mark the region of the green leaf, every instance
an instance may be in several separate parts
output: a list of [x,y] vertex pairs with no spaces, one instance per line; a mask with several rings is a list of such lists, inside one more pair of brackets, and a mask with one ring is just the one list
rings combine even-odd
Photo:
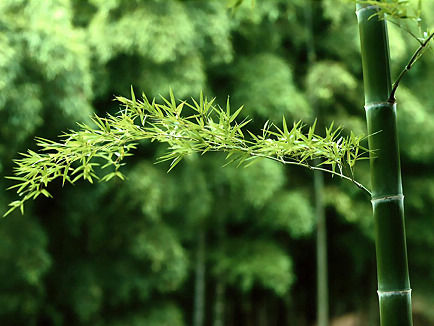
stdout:
[[231,117],[229,121],[230,123],[233,122],[242,110],[243,108],[243,106],[241,106]]
[[180,156],[177,156],[171,163],[169,168],[167,172],[169,173],[182,159],[184,157]]
[[48,198],[53,198],[53,196],[45,189],[41,189],[40,192],[45,196]]
[[134,104],[136,101],[135,95],[134,92],[133,87],[131,84],[130,89],[132,101]]

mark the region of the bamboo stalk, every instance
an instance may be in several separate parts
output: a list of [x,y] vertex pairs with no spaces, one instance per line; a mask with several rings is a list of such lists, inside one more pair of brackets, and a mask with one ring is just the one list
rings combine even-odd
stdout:
[[315,210],[317,221],[316,246],[317,248],[316,256],[317,264],[317,326],[327,326],[329,317],[328,310],[329,310],[328,299],[328,274],[327,251],[327,231],[323,198],[324,186],[324,180],[322,172],[314,171],[314,178],[315,202]]
[[214,319],[213,326],[224,326],[225,324],[224,319],[225,321],[224,315],[225,317],[225,289],[226,287],[223,279],[219,279],[217,280],[215,297],[214,312]]
[[[313,174],[314,182],[315,211],[316,219],[316,259],[317,293],[317,326],[328,326],[329,311],[328,276],[327,249],[327,234],[324,203],[323,197],[324,187],[324,180],[323,173],[315,170]],[[313,0],[307,0],[305,7],[305,15],[307,34],[307,48],[308,66],[312,67],[316,60],[316,54],[313,27],[313,17],[312,13],[313,7]],[[309,96],[309,103],[314,109],[316,118],[320,118],[317,103]],[[321,161],[316,161],[315,165],[320,165]]]
[[194,307],[193,326],[203,326],[205,319],[205,262],[206,240],[205,229],[204,225],[199,225],[200,228],[197,235],[197,246],[196,259],[195,272]]
[[[216,284],[214,304],[214,317],[213,326],[224,326],[226,325],[225,321],[226,309],[225,297],[226,293],[226,281],[223,275],[218,274],[216,278]],[[217,235],[217,246],[222,247],[225,239],[224,216],[220,215],[217,219],[216,231]],[[223,192],[223,188],[218,188],[218,195],[220,199]],[[217,206],[216,209],[217,212]]]
[[360,35],[365,97],[365,105],[368,130],[368,141],[371,152],[370,162],[372,189],[372,202],[375,227],[377,266],[378,288],[381,326],[412,326],[411,303],[411,292],[409,278],[405,235],[403,195],[401,177],[399,151],[396,120],[396,104],[389,100],[392,89],[389,64],[389,52],[386,21],[377,15],[378,7],[363,4],[357,4],[357,14]]

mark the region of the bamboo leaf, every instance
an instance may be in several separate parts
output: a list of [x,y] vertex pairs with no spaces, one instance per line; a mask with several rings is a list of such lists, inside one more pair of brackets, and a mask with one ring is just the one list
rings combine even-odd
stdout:
[[242,110],[243,108],[243,107],[242,105],[239,109],[238,108],[236,112],[235,110],[235,112],[230,118],[229,122],[233,122]]
[[167,172],[169,173],[182,159],[182,156],[177,156],[171,163],[169,168]]
[[285,136],[288,136],[289,135],[289,131],[287,125],[285,117],[283,115],[282,119],[283,131]]
[[132,84],[130,87],[131,96],[133,104],[134,103],[136,102],[136,98],[134,92]]

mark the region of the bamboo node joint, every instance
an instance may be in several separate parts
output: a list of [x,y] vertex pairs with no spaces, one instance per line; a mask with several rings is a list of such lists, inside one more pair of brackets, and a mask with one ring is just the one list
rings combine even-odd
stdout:
[[402,200],[404,199],[404,195],[403,194],[399,194],[395,195],[388,195],[380,197],[370,199],[372,204],[382,202],[388,202],[398,200]]
[[395,104],[394,100],[393,102],[387,99],[387,101],[371,103],[364,106],[365,110],[368,111],[368,110],[383,107],[393,107]]
[[386,291],[377,291],[379,297],[397,296],[406,296],[411,295],[411,289],[408,289],[404,290]]

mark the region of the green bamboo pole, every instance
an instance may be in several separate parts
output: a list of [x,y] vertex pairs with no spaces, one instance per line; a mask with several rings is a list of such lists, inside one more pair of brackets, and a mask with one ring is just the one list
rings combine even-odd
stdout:
[[389,64],[389,53],[386,21],[377,15],[377,7],[364,4],[357,4],[357,15],[359,26],[363,71],[366,116],[369,136],[368,140],[371,153],[370,161],[372,189],[372,202],[375,225],[378,289],[381,326],[412,326],[411,303],[411,293],[408,270],[404,218],[403,193],[402,189],[396,119],[396,105],[394,99],[390,99],[391,83]]
[[193,326],[203,326],[205,321],[205,267],[206,245],[206,241],[205,226],[200,224],[199,229],[197,236],[197,240],[195,274],[194,305]]
[[[324,179],[322,171],[314,171],[313,177],[314,181],[315,214],[316,216],[316,265],[317,287],[317,326],[328,326],[329,314],[328,276],[327,247],[327,234],[324,203],[323,195],[324,191]],[[313,5],[313,0],[307,0],[305,6],[305,15],[307,34],[307,61],[309,67],[313,66],[316,60],[316,54],[313,27],[313,19],[312,15]],[[319,111],[317,105],[313,99],[309,96],[309,103],[314,108],[315,116],[321,121]],[[322,162],[317,160],[314,165],[318,165]]]
[[327,234],[324,204],[323,198],[324,186],[324,180],[322,172],[315,170],[314,175],[315,210],[317,221],[316,245],[317,249],[316,255],[317,265],[317,326],[328,326],[328,318],[329,320],[328,312],[329,308],[328,301],[328,274],[327,251]]
[[[225,314],[226,306],[225,302],[226,284],[225,280],[224,275],[218,274],[216,278],[216,284],[214,304],[214,317],[213,326],[225,326]],[[224,216],[219,215],[217,219],[216,232],[217,230],[217,246],[222,247],[224,243],[225,239],[225,231],[224,222],[225,224]],[[218,197],[223,193],[223,188],[218,188]]]
[[[322,171],[314,171],[313,175],[315,200],[316,230],[316,285],[317,289],[316,308],[316,320],[318,326],[328,326],[329,314],[329,307],[327,255],[327,229],[325,217],[324,201],[323,197],[324,189],[324,177]],[[305,5],[304,12],[306,21],[307,39],[306,45],[307,49],[307,61],[309,67],[313,66],[316,60],[315,40],[314,40],[312,11],[313,9],[313,0],[308,0]],[[314,108],[315,116],[320,120],[320,113],[317,105],[310,95],[309,100],[310,105]],[[314,165],[318,165],[322,162],[317,160]]]

